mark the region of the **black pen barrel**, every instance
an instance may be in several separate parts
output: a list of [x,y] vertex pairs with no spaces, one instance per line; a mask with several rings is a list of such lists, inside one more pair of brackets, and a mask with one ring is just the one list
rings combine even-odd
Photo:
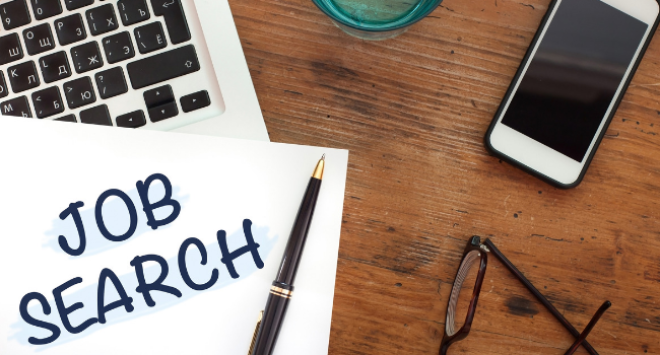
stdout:
[[287,308],[293,291],[293,287],[276,282],[273,282],[268,298],[262,321],[252,353],[249,355],[270,355],[273,350],[286,313]]
[[273,350],[285,316],[287,308],[293,292],[293,284],[302,255],[307,236],[312,220],[322,181],[325,164],[325,154],[317,165],[309,182],[291,232],[277,276],[271,287],[266,305],[250,355],[270,355]]
[[311,223],[320,189],[322,180],[312,177],[309,183],[288,241],[282,261],[275,281],[288,285],[292,285],[295,278],[307,237],[309,227]]

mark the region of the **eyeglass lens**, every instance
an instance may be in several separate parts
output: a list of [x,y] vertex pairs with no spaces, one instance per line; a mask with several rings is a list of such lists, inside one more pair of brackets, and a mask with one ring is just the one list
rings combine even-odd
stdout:
[[455,281],[452,290],[448,306],[446,324],[446,331],[448,336],[453,336],[462,328],[465,322],[476,282],[479,269],[478,265],[483,251],[478,250],[474,250],[467,253],[461,264]]

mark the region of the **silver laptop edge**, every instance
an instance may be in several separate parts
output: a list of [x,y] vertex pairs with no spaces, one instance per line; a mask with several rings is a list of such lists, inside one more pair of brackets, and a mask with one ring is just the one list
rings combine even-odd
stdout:
[[226,0],[194,0],[206,42],[226,107],[225,111],[222,115],[173,130],[179,132],[219,136],[264,141],[269,141],[268,134],[237,31],[235,25],[229,4]]

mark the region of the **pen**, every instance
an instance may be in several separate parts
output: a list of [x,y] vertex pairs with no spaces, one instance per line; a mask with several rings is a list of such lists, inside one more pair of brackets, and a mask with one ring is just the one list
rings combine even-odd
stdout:
[[300,261],[322,182],[325,163],[325,154],[318,163],[310,180],[291,232],[277,276],[270,289],[265,309],[260,315],[248,355],[270,355],[273,350],[286,313],[287,307],[293,293],[293,284]]

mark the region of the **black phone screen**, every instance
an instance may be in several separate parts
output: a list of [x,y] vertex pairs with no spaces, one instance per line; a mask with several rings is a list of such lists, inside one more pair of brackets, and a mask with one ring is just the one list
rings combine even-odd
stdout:
[[648,28],[647,24],[599,0],[562,0],[557,10],[502,120],[503,124],[579,162],[583,160],[639,46]]

